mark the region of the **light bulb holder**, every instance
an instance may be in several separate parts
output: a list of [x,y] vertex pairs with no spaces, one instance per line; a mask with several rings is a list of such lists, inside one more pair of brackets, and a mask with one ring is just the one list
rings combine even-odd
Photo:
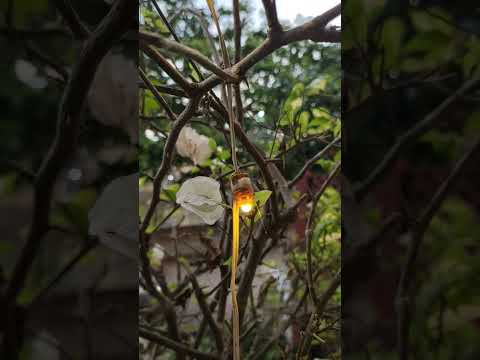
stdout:
[[[249,213],[254,207],[255,202],[254,199],[254,190],[250,178],[247,173],[243,172],[235,172],[231,177],[231,187],[234,200],[239,206],[241,210],[245,213]],[[244,209],[249,209],[249,211],[245,211]]]

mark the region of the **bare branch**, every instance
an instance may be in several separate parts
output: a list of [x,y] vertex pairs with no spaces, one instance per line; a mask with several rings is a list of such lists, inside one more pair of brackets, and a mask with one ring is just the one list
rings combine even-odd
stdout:
[[[326,29],[325,25],[340,14],[340,4],[330,10],[303,25],[297,27],[287,31],[279,33],[277,36],[267,38],[263,43],[232,67],[232,72],[238,76],[241,77],[253,66],[271,54],[278,49],[293,42],[307,40],[311,40],[317,42],[340,42],[340,32],[332,29]],[[199,83],[199,91],[203,93],[220,84],[223,78],[213,75]]]
[[276,6],[276,1],[274,0],[262,0],[262,1],[265,11],[267,19],[269,36],[275,36],[275,33],[278,33],[282,31],[282,29],[278,19],[277,11]]
[[154,178],[153,187],[152,200],[140,228],[140,233],[144,233],[146,230],[152,218],[160,198],[161,184],[165,176],[170,169],[173,158],[173,154],[175,145],[181,130],[191,118],[194,114],[197,108],[200,99],[194,97],[190,102],[174,123],[164,148],[164,155],[160,166]]
[[152,46],[146,44],[140,41],[139,47],[152,59],[177,83],[189,96],[193,95],[194,85],[189,81],[179,72],[173,66],[169,61],[165,58]]
[[83,23],[74,9],[72,5],[69,0],[54,0],[55,6],[67,23],[76,39],[82,39],[86,38],[90,36],[90,31]]
[[336,42],[341,40],[338,38],[341,32],[330,29],[326,29],[327,24],[341,14],[341,4],[339,4],[303,25],[297,27],[287,31],[284,34],[284,39],[287,43],[304,40],[311,40],[317,42]]
[[[173,87],[162,85],[154,85],[158,92],[173,96],[187,98],[188,96],[183,90],[175,87]],[[142,81],[138,82],[138,87],[143,89],[148,88],[146,84]]]
[[220,64],[220,55],[215,45],[214,40],[208,29],[209,24],[202,13],[189,8],[182,8],[170,18],[170,22],[174,22],[177,17],[183,12],[191,14],[198,19],[200,25],[204,34],[208,41],[216,62],[218,64]]
[[158,91],[156,87],[150,82],[148,78],[144,72],[140,67],[139,69],[139,73],[142,80],[147,87],[152,93],[161,106],[163,107],[165,111],[172,121],[176,121],[176,116],[166,101]]
[[238,82],[238,77],[222,69],[212,62],[205,56],[195,49],[189,47],[180,43],[170,40],[160,35],[151,32],[139,31],[139,36],[140,42],[144,42],[165,49],[170,50],[176,53],[181,54],[203,66],[206,69],[211,71],[225,81],[230,82]]
[[324,312],[328,302],[335,293],[341,282],[341,272],[338,272],[332,280],[324,293],[318,301],[318,307],[316,307],[316,312],[312,313],[309,320],[305,330],[305,334],[299,347],[297,358],[300,358],[307,353],[307,351],[310,347],[312,339],[313,326],[315,323],[316,319],[320,318]]
[[194,291],[196,297],[199,305],[204,315],[204,317],[210,328],[214,336],[219,356],[221,355],[224,347],[223,340],[222,332],[216,322],[214,318],[206,301],[205,296],[201,289],[195,276],[191,274],[190,276],[190,280],[192,284]]
[[150,341],[160,344],[170,349],[184,353],[189,355],[196,359],[201,360],[218,360],[219,358],[211,354],[201,352],[189,347],[188,345],[178,342],[167,337],[153,330],[148,328],[144,325],[139,325],[139,336]]
[[46,158],[43,163],[36,177],[33,220],[25,246],[17,263],[10,281],[6,297],[8,306],[14,301],[19,291],[23,288],[26,277],[35,258],[38,247],[41,243],[40,239],[48,232],[48,218],[50,211],[53,189],[57,177],[74,149],[80,127],[80,114],[97,67],[116,39],[126,32],[130,23],[132,14],[136,12],[137,4],[132,0],[120,0],[115,3],[110,12],[100,24],[96,30],[86,43],[80,58],[75,65],[69,82],[65,90],[58,114],[58,125],[55,139]]
[[240,7],[239,0],[233,0],[233,4],[234,26],[234,39],[235,49],[234,62],[237,63],[240,61],[241,57],[241,38],[242,30],[240,14]]
[[432,128],[439,119],[439,115],[445,111],[448,107],[479,82],[479,77],[475,77],[464,83],[459,89],[446,99],[415,126],[399,137],[398,141],[391,148],[376,168],[371,172],[367,178],[354,187],[354,193],[357,198],[362,198],[373,184],[381,177],[405,147]]
[[315,214],[318,202],[325,191],[337,174],[340,169],[341,164],[339,162],[331,172],[327,179],[325,180],[320,189],[313,200],[312,204],[312,208],[308,218],[305,233],[307,252],[307,281],[310,297],[318,312],[320,312],[322,305],[318,299],[317,300],[315,289],[313,285],[312,253],[311,255],[312,247],[312,239],[313,229]]
[[424,236],[434,216],[440,208],[451,189],[456,183],[465,168],[480,150],[480,138],[478,138],[457,163],[449,175],[437,190],[432,199],[418,221],[412,232],[412,238],[409,247],[405,264],[403,268],[398,288],[397,297],[397,319],[398,329],[397,333],[398,339],[397,343],[399,358],[402,360],[408,360],[409,356],[409,341],[410,319],[409,311],[411,300],[409,297],[409,292],[415,265]]
[[326,152],[341,139],[338,137],[335,139],[312,158],[309,160],[307,162],[304,166],[295,177],[295,178],[291,180],[288,184],[288,187],[291,188],[301,179],[308,170],[312,166],[320,159],[321,159]]

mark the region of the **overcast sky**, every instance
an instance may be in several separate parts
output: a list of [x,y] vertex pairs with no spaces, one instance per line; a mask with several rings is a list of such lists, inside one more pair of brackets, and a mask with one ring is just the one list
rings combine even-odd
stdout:
[[[280,20],[285,19],[293,22],[298,14],[305,16],[312,16],[313,17],[319,15],[333,7],[339,3],[339,0],[276,0],[278,16]],[[251,0],[256,8],[258,9],[262,8],[262,0]],[[331,23],[334,25],[340,26],[340,16]]]
[[[340,3],[340,0],[277,0],[277,11],[280,20],[287,20],[293,23],[298,15],[301,15],[305,17],[314,17],[319,15]],[[254,14],[255,16],[254,20],[256,24],[260,24],[264,19],[260,18],[260,13],[263,9],[262,0],[248,0],[253,6],[255,10]],[[223,5],[227,7],[232,7],[232,0],[215,0],[215,4],[218,6]],[[333,25],[340,26],[341,24],[341,19],[339,17],[330,23]],[[206,0],[196,0],[199,5],[206,8]]]

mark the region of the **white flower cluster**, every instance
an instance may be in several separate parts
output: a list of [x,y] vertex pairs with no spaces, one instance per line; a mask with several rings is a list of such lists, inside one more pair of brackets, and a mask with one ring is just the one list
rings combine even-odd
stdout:
[[110,126],[122,129],[130,136],[132,143],[137,143],[138,135],[138,124],[137,120],[138,106],[138,89],[137,85],[138,71],[134,61],[127,58],[123,55],[110,52],[103,59],[98,68],[88,96],[88,104],[91,111],[96,120],[107,126]]
[[194,163],[196,165],[200,164],[209,159],[213,152],[209,144],[209,138],[205,136],[200,134],[194,129],[190,127],[184,127],[181,131],[179,135],[178,139],[176,143],[176,148],[179,155],[185,157],[190,158]]
[[212,225],[222,217],[224,213],[224,210],[222,206],[222,199],[220,191],[220,184],[215,180],[208,177],[200,176],[185,181],[179,190],[176,195],[176,202],[187,210],[192,212],[200,217],[207,224]]

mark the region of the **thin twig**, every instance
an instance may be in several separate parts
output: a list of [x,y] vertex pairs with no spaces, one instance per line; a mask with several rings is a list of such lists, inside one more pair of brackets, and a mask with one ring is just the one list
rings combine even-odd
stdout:
[[361,199],[388,169],[404,148],[419,137],[431,129],[441,118],[438,116],[443,113],[448,107],[479,82],[480,78],[476,77],[467,81],[455,92],[446,99],[415,126],[399,137],[398,140],[387,153],[377,167],[369,174],[367,178],[359,183],[353,190],[356,197]]
[[320,309],[320,303],[316,296],[315,289],[313,283],[312,255],[312,242],[313,228],[315,217],[316,210],[318,202],[325,191],[337,174],[340,169],[341,163],[338,163],[331,172],[327,179],[325,180],[317,194],[315,196],[312,202],[312,208],[308,217],[305,233],[306,244],[307,252],[307,281],[310,297],[312,302],[315,306],[318,313]]
[[73,34],[76,39],[84,39],[90,36],[90,31],[83,23],[76,12],[69,0],[54,0],[54,4],[57,9],[61,14],[63,18],[68,24]]
[[201,310],[202,310],[204,317],[212,332],[214,336],[217,349],[219,355],[221,355],[223,351],[224,346],[222,332],[215,320],[213,316],[207,303],[205,295],[201,289],[195,276],[190,273],[190,280],[192,284],[194,291],[196,297]]
[[288,183],[288,187],[291,188],[299,181],[300,181],[305,174],[310,168],[312,166],[320,159],[324,156],[323,155],[339,141],[340,141],[340,137],[335,138],[331,143],[326,146],[318,153],[312,158],[308,160],[304,166],[294,178]]
[[187,354],[198,360],[218,360],[219,358],[211,354],[201,352],[192,348],[185,344],[171,339],[165,336],[154,330],[149,328],[144,325],[139,325],[139,335],[140,337],[154,342],[164,346],[170,349]]
[[145,54],[146,54],[158,64],[162,70],[166,72],[176,84],[180,86],[185,92],[188,96],[193,96],[194,86],[191,82],[186,79],[168,60],[153,47],[143,42],[139,42],[139,46]]
[[397,297],[397,319],[398,329],[397,333],[398,339],[397,343],[399,360],[408,360],[410,353],[409,341],[410,319],[409,309],[412,300],[409,296],[410,287],[413,280],[415,265],[424,236],[433,218],[440,208],[451,189],[456,183],[465,168],[480,150],[480,139],[479,137],[456,164],[454,168],[449,175],[437,190],[432,199],[420,217],[417,223],[412,230],[412,238],[408,249],[406,262],[403,268],[398,288]]
[[142,80],[147,87],[152,93],[161,106],[162,106],[169,117],[172,121],[176,121],[176,116],[166,101],[162,96],[157,89],[150,81],[147,76],[141,68],[139,68],[139,73]]
[[226,71],[216,65],[205,56],[195,49],[189,47],[180,43],[170,40],[160,35],[151,32],[139,31],[139,36],[140,42],[143,42],[154,45],[160,48],[166,49],[182,55],[193,60],[225,81],[232,82],[238,82],[238,77],[228,71]]

